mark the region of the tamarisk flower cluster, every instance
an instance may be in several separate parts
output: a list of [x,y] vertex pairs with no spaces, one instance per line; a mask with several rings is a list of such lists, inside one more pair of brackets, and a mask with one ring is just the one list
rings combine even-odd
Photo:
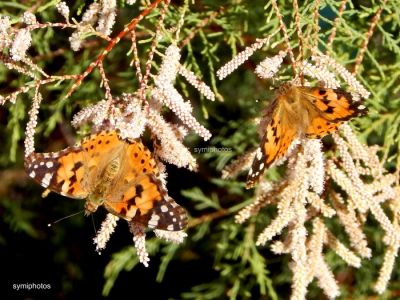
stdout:
[[[77,30],[72,33],[69,39],[72,50],[76,51],[80,50],[82,41],[86,37],[90,35],[99,35],[106,39],[111,33],[116,17],[116,0],[103,0],[101,1],[90,4],[83,14],[80,22],[75,22]],[[68,25],[70,23],[70,15],[69,8],[65,2],[59,2],[56,7],[58,11],[64,18]],[[93,27],[96,23],[97,21],[97,26],[95,31]]]
[[[358,269],[361,265],[361,259],[371,257],[371,252],[363,229],[368,215],[372,216],[385,233],[383,240],[387,247],[382,267],[374,288],[378,293],[383,293],[388,283],[400,247],[399,208],[400,191],[396,177],[385,170],[377,155],[379,147],[369,147],[359,142],[349,124],[343,124],[338,132],[332,135],[337,154],[327,159],[322,151],[322,140],[302,138],[291,146],[292,151],[288,151],[283,160],[287,160],[286,175],[278,182],[269,182],[263,177],[256,188],[254,201],[236,214],[236,222],[242,224],[250,218],[261,213],[262,208],[272,205],[277,208],[276,216],[258,236],[256,244],[263,247],[269,243],[271,251],[277,254],[289,254],[292,259],[290,266],[293,274],[291,299],[306,299],[307,288],[314,278],[319,286],[330,299],[340,296],[340,289],[331,270],[324,257],[324,248],[331,249],[350,266]],[[316,51],[311,61],[300,61],[299,65],[304,76],[318,81],[321,86],[329,88],[339,88],[343,83],[352,94],[354,101],[361,98],[367,98],[370,94],[354,76],[332,58]],[[275,56],[264,60],[257,66],[255,73],[262,78],[271,78],[275,77],[286,52],[282,51]],[[223,178],[235,177],[241,170],[250,168],[255,151],[249,151],[224,169]],[[349,243],[339,240],[326,225],[327,220],[341,224],[348,237]],[[220,69],[221,79],[240,65],[236,61],[245,54],[241,53]],[[261,119],[259,134],[263,134],[265,125]],[[299,82],[296,77],[293,82]],[[333,182],[341,188],[336,188]]]
[[[292,299],[305,299],[308,285],[315,278],[319,286],[329,298],[334,298],[341,294],[334,275],[324,259],[324,247],[330,248],[349,265],[356,268],[361,267],[361,258],[371,258],[371,252],[363,228],[370,213],[385,232],[384,243],[388,246],[377,282],[374,287],[377,292],[383,293],[389,280],[400,245],[400,233],[398,224],[400,212],[398,201],[400,194],[395,175],[386,172],[376,153],[378,149],[361,144],[348,124],[342,126],[339,133],[334,134],[334,139],[338,152],[337,156],[326,160],[321,149],[321,140],[303,139],[296,151],[289,157],[286,175],[281,181],[272,183],[263,179],[257,188],[254,201],[237,214],[235,222],[243,223],[251,217],[257,215],[264,206],[273,205],[277,207],[277,215],[259,235],[257,239],[257,245],[261,246],[271,242],[270,247],[274,253],[291,255],[292,259],[291,267],[293,272]],[[341,224],[349,239],[349,245],[337,239],[324,223],[329,219]],[[335,182],[343,191],[337,192],[330,183]],[[388,216],[383,209],[388,207],[392,212]],[[313,225],[309,233],[306,227],[309,222]],[[371,176],[372,181],[364,179],[366,175]],[[276,236],[281,236],[280,240],[273,240]]]
[[[92,3],[83,14],[81,22],[71,22],[70,17],[70,10],[68,6],[65,2],[59,2],[56,6],[57,11],[65,18],[65,23],[39,23],[32,12],[26,12],[21,16],[22,25],[11,26],[10,19],[8,16],[0,16],[0,50],[3,52],[0,56],[0,61],[9,69],[28,76],[34,79],[39,79],[41,74],[45,78],[51,77],[43,71],[39,66],[34,63],[27,53],[32,43],[32,31],[39,29],[43,29],[51,27],[55,28],[57,27],[63,29],[70,28],[75,30],[69,39],[71,47],[74,51],[78,51],[81,47],[82,40],[91,35],[96,35],[108,41],[116,16],[116,1],[109,1],[105,0],[103,1]],[[0,99],[0,105],[7,101],[15,101],[15,93]],[[17,94],[24,93],[28,90],[17,91]],[[93,27],[98,20],[98,25],[95,31]],[[59,79],[66,79],[61,75]]]
[[[218,70],[216,74],[220,80],[224,79],[246,61],[250,58],[249,57],[253,55],[255,51],[261,49],[264,45],[268,44],[270,40],[273,36],[276,33],[274,33],[263,39],[259,39],[254,43],[239,53],[227,63]],[[274,61],[273,65],[276,67],[279,67],[282,61],[280,61],[277,65]]]
[[[180,56],[179,49],[176,45],[172,45],[167,48],[165,55],[169,59],[164,59],[158,75],[155,79],[155,87],[152,91],[152,96],[153,98],[169,107],[182,121],[185,125],[193,130],[206,141],[211,137],[211,133],[201,125],[197,121],[191,114],[192,112],[192,108],[190,102],[185,102],[180,94],[173,86],[173,82],[180,68],[179,62]],[[214,95],[211,91],[211,89],[204,85],[198,85],[194,84],[203,94],[213,100],[215,99]],[[185,72],[184,75],[191,75],[193,74]],[[190,83],[197,82],[190,79]]]

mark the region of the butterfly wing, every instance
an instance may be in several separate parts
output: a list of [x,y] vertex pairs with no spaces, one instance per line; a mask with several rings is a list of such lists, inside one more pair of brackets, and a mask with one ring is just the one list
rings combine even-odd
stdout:
[[337,122],[340,121],[346,121],[358,116],[366,114],[368,110],[365,106],[363,100],[353,101],[351,94],[339,89],[316,88],[306,87],[298,87],[300,91],[302,98],[307,99],[320,113],[323,118],[329,121]]
[[102,169],[112,158],[112,154],[118,152],[122,145],[115,132],[102,132],[84,139],[76,145],[58,152],[48,153],[32,153],[25,161],[25,166],[27,174],[41,185],[46,188],[52,191],[68,197],[80,199],[86,198],[89,194],[94,181],[99,177]]
[[83,187],[81,183],[84,177],[84,168],[83,164],[84,160],[84,155],[80,146],[73,146],[58,152],[46,153],[33,153],[25,159],[25,167],[27,174],[42,186],[54,192],[73,198],[81,199],[87,197],[88,191]]
[[301,98],[307,106],[310,116],[310,121],[305,131],[306,136],[309,138],[321,138],[328,134],[335,132],[342,123],[354,117],[366,114],[368,109],[363,105],[363,100],[353,101],[351,94],[348,93],[339,89],[316,88],[304,87],[299,87]]
[[265,128],[265,132],[260,147],[256,150],[256,154],[249,172],[246,185],[246,188],[250,188],[255,185],[266,168],[267,168],[274,162],[283,157],[293,140],[297,132],[296,124],[291,124],[287,118],[284,110],[279,100],[274,102],[275,109],[269,110],[273,113],[269,119]]
[[149,150],[140,141],[134,141],[126,145],[126,150],[123,158],[124,164],[115,180],[115,184],[106,197],[105,206],[107,210],[116,215],[129,221],[136,222],[151,228],[174,231],[181,230],[185,228],[187,224],[187,216],[185,210],[181,207],[171,198],[170,198],[160,182],[157,178],[159,174],[156,163]]
[[247,188],[254,186],[265,169],[285,154],[288,148],[299,131],[304,133],[308,138],[321,138],[330,133],[335,132],[342,123],[354,117],[365,114],[367,110],[362,101],[353,101],[351,94],[338,89],[317,88],[290,86],[287,90],[276,99],[268,110],[271,115],[269,118],[264,118],[265,133],[260,148],[256,150],[256,155],[249,173],[247,183]]
[[316,117],[312,118],[308,127],[306,130],[305,134],[307,138],[314,138],[319,139],[327,135],[337,131],[339,127],[344,122],[337,122],[327,121],[325,118],[321,117]]

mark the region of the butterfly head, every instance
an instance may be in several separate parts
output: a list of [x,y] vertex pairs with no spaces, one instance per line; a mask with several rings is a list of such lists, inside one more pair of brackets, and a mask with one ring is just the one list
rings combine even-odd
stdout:
[[85,215],[87,216],[97,211],[98,207],[103,204],[104,201],[96,201],[91,196],[89,200],[89,197],[85,203]]
[[279,95],[284,95],[288,94],[289,91],[293,88],[293,84],[290,82],[286,82],[282,84],[277,87],[276,89]]

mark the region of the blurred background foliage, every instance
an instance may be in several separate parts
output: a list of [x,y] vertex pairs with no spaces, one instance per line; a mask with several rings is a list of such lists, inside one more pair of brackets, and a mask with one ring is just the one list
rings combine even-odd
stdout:
[[[219,99],[214,104],[204,99],[183,80],[178,78],[176,85],[192,103],[199,119],[214,135],[207,143],[193,135],[185,142],[190,149],[205,147],[227,148],[232,151],[196,153],[200,167],[198,174],[168,166],[168,193],[190,212],[193,226],[187,230],[188,237],[184,243],[178,246],[165,243],[148,234],[147,246],[151,255],[150,268],[138,264],[129,229],[121,221],[102,255],[96,254],[92,239],[95,234],[93,224],[98,228],[105,215],[104,209],[87,219],[80,214],[49,227],[48,223],[83,209],[83,203],[53,193],[41,199],[42,188],[28,179],[23,170],[23,137],[32,95],[19,96],[18,102],[0,107],[0,132],[2,139],[0,154],[0,222],[1,268],[3,288],[0,295],[28,299],[98,299],[102,298],[199,299],[251,298],[256,299],[286,299],[290,293],[291,275],[287,257],[274,255],[268,249],[255,247],[255,237],[269,222],[274,209],[266,209],[245,226],[234,223],[234,213],[251,201],[252,191],[244,189],[245,173],[236,180],[221,180],[221,170],[230,161],[259,142],[254,121],[271,97],[275,82],[259,80],[253,73],[255,65],[265,57],[277,53],[282,45],[282,35],[274,38],[275,48],[260,51],[234,73],[221,82],[216,79],[215,71],[257,38],[265,37],[278,28],[278,21],[271,8],[270,1],[218,1],[190,1],[181,35],[183,63],[212,86]],[[398,1],[353,0],[348,2],[330,54],[350,70],[372,18],[379,6],[384,5],[383,14],[370,43],[358,77],[373,95],[366,101],[371,113],[355,122],[363,140],[382,147],[381,155],[391,172],[399,168],[400,79],[400,6]],[[36,138],[37,151],[57,151],[74,142],[78,134],[70,125],[71,118],[79,109],[104,98],[103,90],[99,88],[100,76],[96,70],[69,99],[64,99],[70,84],[49,85],[41,89],[44,97],[40,112]],[[76,53],[70,50],[68,40],[71,30],[49,29],[35,31],[29,54],[48,74],[80,74],[106,44],[93,37],[87,39],[82,50]],[[358,270],[347,267],[334,253],[328,253],[328,260],[342,288],[342,299],[394,299],[400,297],[400,268],[395,268],[388,291],[379,298],[371,290],[382,260],[383,246],[380,240],[382,233],[372,219],[366,231],[374,256]],[[128,67],[129,39],[120,43],[107,57],[104,62],[114,96],[137,89],[134,69]],[[0,14],[10,16],[13,23],[17,23],[25,10],[33,11],[41,23],[62,21],[54,6],[58,1],[0,1]],[[321,1],[319,47],[323,51],[340,3],[333,0]],[[159,11],[155,10],[138,25],[139,50],[143,57],[150,44]],[[8,94],[27,82],[28,78],[9,71],[0,63],[0,91],[2,95]],[[120,0],[114,34],[140,12],[146,1],[129,6]],[[278,1],[293,44],[298,44],[294,29],[292,1]],[[165,20],[165,28],[177,25],[183,1],[171,1]],[[51,291],[14,291],[12,283],[51,283]],[[304,28],[310,23],[314,1],[299,1]],[[80,18],[80,13],[91,1],[67,1],[73,17]],[[322,292],[311,284],[308,299],[324,299]],[[171,40],[164,38],[157,50],[162,53]],[[161,58],[156,55],[153,66],[156,70]],[[279,176],[275,169],[266,175],[272,178]],[[184,41],[193,31],[194,38]],[[197,27],[207,19],[206,26]],[[344,235],[338,227],[337,235]]]

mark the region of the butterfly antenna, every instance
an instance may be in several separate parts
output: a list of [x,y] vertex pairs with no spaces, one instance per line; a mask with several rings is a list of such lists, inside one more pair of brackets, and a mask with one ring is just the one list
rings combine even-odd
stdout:
[[50,227],[59,222],[68,218],[75,216],[84,212],[84,210],[82,210],[80,211],[67,216],[61,218],[53,222],[49,223],[48,222],[48,227]]
[[93,214],[91,214],[91,217],[94,231],[95,235],[96,237],[97,235],[97,231],[95,223]]

